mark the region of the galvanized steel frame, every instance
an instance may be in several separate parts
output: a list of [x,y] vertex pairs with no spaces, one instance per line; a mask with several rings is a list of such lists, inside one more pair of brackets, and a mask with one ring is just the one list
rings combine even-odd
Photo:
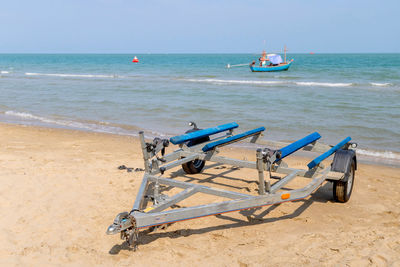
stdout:
[[[205,144],[234,135],[232,130],[209,141],[191,147],[181,144],[179,149],[162,157],[156,156],[163,146],[159,146],[149,151],[142,131],[139,135],[145,166],[145,173],[131,212],[120,213],[106,233],[111,234],[127,231],[136,230],[191,219],[230,212],[249,209],[302,199],[307,197],[321,185],[325,180],[339,180],[344,177],[344,173],[332,172],[330,166],[325,167],[321,164],[309,170],[291,168],[282,160],[275,163],[266,163],[263,159],[262,149],[258,149],[256,162],[217,156],[218,148],[204,153],[201,149]],[[202,160],[244,168],[254,169],[258,171],[259,195],[253,195],[224,190],[163,177],[164,172],[194,160]],[[213,195],[230,199],[222,202],[183,208],[166,209],[197,193],[201,193]],[[288,183],[298,176],[312,179],[305,187],[299,189],[279,191]],[[261,140],[261,133],[251,137],[250,143],[278,147],[287,145],[286,143]],[[315,141],[311,144],[303,147],[303,151],[325,152],[332,147]],[[183,189],[184,190],[172,196],[167,196],[160,194],[160,184]],[[274,173],[285,174],[287,175],[271,185],[269,176],[264,174]],[[153,206],[147,207],[149,201],[153,202]]]

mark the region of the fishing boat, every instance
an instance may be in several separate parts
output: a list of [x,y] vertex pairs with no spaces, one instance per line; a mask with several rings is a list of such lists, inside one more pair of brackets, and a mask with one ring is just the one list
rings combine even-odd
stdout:
[[290,61],[286,61],[286,48],[285,46],[284,53],[284,59],[283,61],[281,56],[277,54],[268,54],[267,55],[265,51],[263,51],[262,55],[263,56],[259,58],[260,63],[257,66],[255,61],[254,61],[250,64],[250,68],[252,72],[264,72],[281,71],[285,71],[289,69],[294,60],[292,58]]
[[280,71],[284,71],[288,70],[293,61],[293,59],[288,62],[284,62],[276,65],[266,66],[260,66],[250,65],[250,68],[252,72],[265,72]]

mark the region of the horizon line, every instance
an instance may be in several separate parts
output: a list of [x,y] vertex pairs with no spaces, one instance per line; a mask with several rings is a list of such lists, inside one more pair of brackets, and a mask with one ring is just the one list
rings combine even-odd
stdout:
[[[166,55],[170,54],[172,55],[176,54],[177,55],[182,54],[180,55],[187,54],[200,54],[198,55],[205,54],[258,54],[261,52],[135,52],[78,52],[0,52],[0,55],[13,54],[44,54],[51,55],[62,54],[66,55],[71,54],[101,54],[106,55],[104,54],[113,55],[139,54],[146,55],[144,54],[153,55],[162,54]],[[311,52],[287,52],[287,54],[400,54],[400,52],[315,52],[309,51]],[[279,52],[275,51],[269,53],[284,53],[284,51]]]

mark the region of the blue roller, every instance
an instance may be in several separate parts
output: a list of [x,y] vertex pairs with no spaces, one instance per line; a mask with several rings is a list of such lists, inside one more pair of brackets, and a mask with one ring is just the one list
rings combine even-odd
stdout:
[[311,169],[318,165],[320,163],[338,150],[346,144],[351,140],[351,137],[349,136],[330,149],[324,153],[317,157],[313,160],[307,165],[309,169]]
[[280,149],[281,155],[280,159],[275,160],[278,161],[295,152],[305,146],[321,138],[321,135],[317,132],[315,132],[285,147]]
[[181,144],[188,141],[205,137],[225,131],[233,129],[238,127],[239,125],[235,122],[234,122],[226,124],[215,127],[204,129],[178,136],[177,136],[170,138],[170,142],[176,145],[177,144]]
[[215,148],[215,147],[228,144],[232,142],[239,141],[239,140],[259,133],[265,130],[265,127],[260,127],[256,129],[255,129],[239,134],[229,137],[224,139],[218,140],[214,142],[206,144],[202,149],[205,153],[206,152]]

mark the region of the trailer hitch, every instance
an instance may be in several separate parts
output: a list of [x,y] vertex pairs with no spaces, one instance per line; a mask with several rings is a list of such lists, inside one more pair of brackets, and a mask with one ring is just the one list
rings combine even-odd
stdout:
[[138,244],[138,240],[139,232],[137,227],[136,226],[136,222],[135,218],[129,213],[127,212],[123,212],[118,214],[114,220],[113,224],[111,224],[108,228],[106,232],[109,235],[120,233],[120,235],[121,239],[126,241],[129,247],[133,247],[134,251],[136,251]]
[[123,213],[119,213],[114,220],[113,224],[111,224],[108,228],[106,232],[109,236],[110,235],[116,234],[128,228],[132,227],[132,221],[128,212],[121,212]]

